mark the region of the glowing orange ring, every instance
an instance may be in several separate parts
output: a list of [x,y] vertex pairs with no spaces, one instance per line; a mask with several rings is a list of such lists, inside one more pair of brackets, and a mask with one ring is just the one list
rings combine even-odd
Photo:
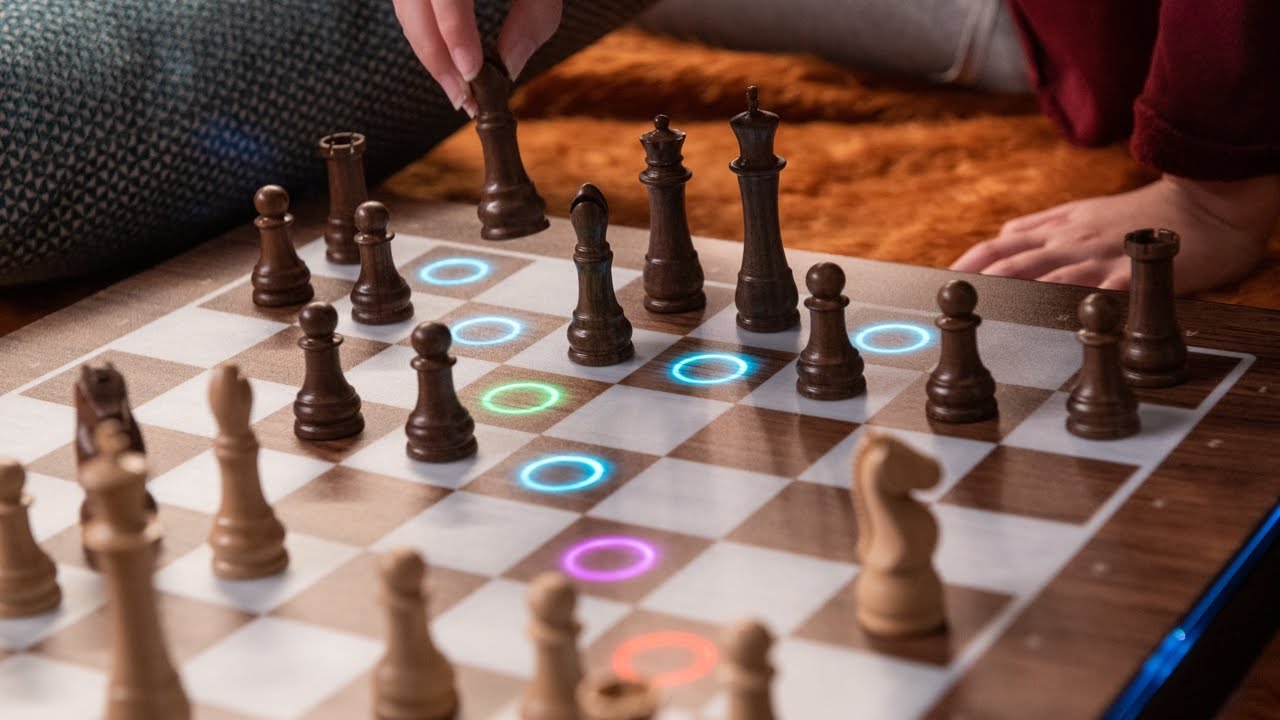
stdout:
[[718,661],[718,650],[713,642],[697,634],[677,631],[660,631],[632,637],[617,647],[612,656],[612,670],[620,677],[627,680],[636,680],[641,677],[633,665],[635,656],[655,649],[674,648],[685,650],[693,656],[692,661],[684,668],[654,675],[646,679],[653,685],[660,688],[684,685],[702,678],[714,668]]

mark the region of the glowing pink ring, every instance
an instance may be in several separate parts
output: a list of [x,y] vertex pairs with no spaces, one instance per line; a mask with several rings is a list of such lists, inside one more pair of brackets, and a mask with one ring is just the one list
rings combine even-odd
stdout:
[[[564,571],[572,576],[584,581],[601,583],[628,580],[642,575],[652,569],[657,559],[657,550],[650,544],[639,539],[623,536],[606,536],[587,540],[572,547],[562,556],[561,565]],[[583,556],[600,550],[620,548],[635,552],[639,556],[633,564],[614,570],[604,571],[592,570],[582,565]]]

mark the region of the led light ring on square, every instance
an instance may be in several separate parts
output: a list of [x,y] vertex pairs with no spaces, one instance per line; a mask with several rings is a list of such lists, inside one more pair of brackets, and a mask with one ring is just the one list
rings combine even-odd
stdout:
[[[486,391],[480,400],[482,407],[490,412],[509,415],[523,415],[541,412],[557,405],[563,397],[562,391],[555,386],[547,383],[528,381],[522,381],[496,386]],[[546,397],[541,403],[527,407],[517,407],[499,404],[497,398],[505,393],[519,390],[533,391],[541,393]]]
[[[574,454],[563,454],[544,457],[526,464],[519,470],[518,481],[526,488],[540,492],[558,494],[582,490],[598,484],[607,478],[608,471],[607,463],[591,456]],[[547,483],[536,479],[536,473],[543,468],[557,465],[579,465],[587,471],[582,478],[574,482],[555,484]]]
[[697,634],[679,631],[659,631],[632,637],[617,647],[612,655],[611,662],[613,671],[622,679],[635,680],[641,678],[634,665],[635,656],[654,650],[671,648],[683,650],[692,655],[692,660],[684,668],[648,676],[647,680],[654,686],[659,688],[680,686],[694,682],[707,675],[718,663],[718,650],[713,642]]
[[[657,549],[650,543],[633,537],[623,536],[601,536],[582,541],[569,548],[561,558],[561,567],[569,575],[583,581],[597,583],[619,582],[636,578],[649,572],[656,565],[658,554]],[[635,553],[636,559],[631,564],[611,570],[594,570],[582,564],[586,555],[609,549],[622,549]]]
[[[677,361],[671,366],[670,375],[677,381],[685,384],[696,385],[718,385],[736,380],[748,374],[751,368],[750,363],[740,356],[728,353],[712,353],[708,352],[685,356]],[[703,378],[690,375],[687,371],[692,366],[698,366],[705,363],[722,363],[729,366],[729,372],[720,376]]]
[[[879,323],[860,330],[852,339],[855,346],[861,351],[879,354],[905,354],[918,351],[926,347],[932,342],[933,336],[932,332],[923,326],[910,323]],[[875,344],[871,341],[875,336],[887,333],[902,333],[915,337],[915,341],[900,347],[887,347]]]
[[[488,262],[477,258],[463,257],[453,257],[434,261],[423,267],[418,271],[418,276],[421,281],[428,284],[444,286],[464,285],[476,282],[488,276],[492,271],[492,265]],[[441,270],[456,267],[467,267],[473,269],[470,274],[452,278],[438,277],[437,273]]]
[[[453,325],[451,332],[454,342],[464,345],[473,346],[487,346],[496,345],[508,342],[518,337],[523,330],[523,324],[516,319],[504,316],[481,316],[467,319]],[[463,331],[470,327],[493,325],[506,327],[506,333],[490,339],[475,339],[466,337]]]

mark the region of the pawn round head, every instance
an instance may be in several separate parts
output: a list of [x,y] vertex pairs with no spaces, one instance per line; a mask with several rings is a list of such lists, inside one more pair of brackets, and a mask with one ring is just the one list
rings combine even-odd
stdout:
[[338,322],[337,311],[328,302],[317,301],[308,304],[299,312],[299,323],[305,335],[313,339],[321,339],[330,336],[335,332]]
[[722,642],[724,656],[733,660],[734,664],[757,668],[767,667],[767,655],[774,641],[772,634],[762,623],[754,619],[745,619],[732,624],[725,629]]
[[1093,332],[1109,333],[1115,331],[1119,320],[1115,305],[1111,298],[1101,293],[1092,293],[1082,300],[1078,308],[1078,318],[1084,329]]
[[943,314],[950,316],[963,316],[971,314],[974,310],[978,300],[976,290],[969,282],[962,280],[951,280],[939,289],[937,296],[937,303]]
[[572,624],[576,601],[576,590],[570,580],[559,572],[546,572],[537,576],[530,584],[528,592],[528,599],[531,613],[536,617],[552,624],[564,626]]
[[259,215],[267,217],[283,217],[288,211],[290,201],[287,191],[281,186],[272,184],[264,186],[257,191],[254,197],[254,206]]
[[425,322],[416,326],[411,336],[411,345],[419,357],[440,357],[446,355],[451,344],[452,340],[450,331],[445,324],[434,322]]
[[669,117],[665,114],[659,114],[654,119],[654,129],[660,132],[665,132],[669,131]]
[[834,263],[828,262],[822,262],[811,267],[806,276],[806,285],[811,295],[820,299],[836,299],[842,292],[845,286],[846,278],[842,269]]
[[389,212],[383,204],[377,201],[366,201],[357,207],[354,214],[354,222],[357,230],[362,233],[371,234],[378,234],[385,233],[389,224]]
[[405,595],[420,592],[426,573],[426,563],[418,552],[410,548],[396,548],[383,555],[380,561],[380,572],[385,585],[395,593]]
[[20,501],[25,480],[25,472],[22,465],[15,459],[10,457],[0,456],[0,504],[13,505]]

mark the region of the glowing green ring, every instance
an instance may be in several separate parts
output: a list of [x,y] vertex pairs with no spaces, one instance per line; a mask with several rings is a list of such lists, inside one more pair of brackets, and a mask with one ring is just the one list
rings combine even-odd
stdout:
[[[494,387],[487,391],[481,398],[481,404],[488,411],[500,414],[517,415],[532,414],[551,408],[558,404],[562,397],[561,390],[550,384],[535,382],[517,382]],[[508,391],[527,390],[542,392],[547,397],[542,403],[528,407],[514,407],[497,404],[496,397]]]

